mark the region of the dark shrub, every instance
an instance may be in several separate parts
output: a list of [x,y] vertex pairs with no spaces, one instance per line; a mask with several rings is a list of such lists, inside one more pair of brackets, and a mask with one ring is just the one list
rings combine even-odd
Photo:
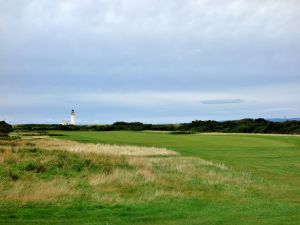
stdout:
[[170,134],[194,134],[197,132],[191,131],[171,131]]
[[0,121],[0,136],[7,136],[8,134],[9,133],[13,131],[13,130],[12,126],[4,121]]

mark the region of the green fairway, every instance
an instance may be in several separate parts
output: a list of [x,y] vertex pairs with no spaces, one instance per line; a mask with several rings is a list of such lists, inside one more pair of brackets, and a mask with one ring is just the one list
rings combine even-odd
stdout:
[[[122,225],[141,224],[195,225],[202,224],[256,224],[300,224],[300,136],[281,136],[218,134],[172,134],[161,132],[134,132],[118,131],[112,132],[72,131],[54,131],[63,135],[54,138],[72,140],[85,143],[98,143],[162,147],[178,152],[179,156],[131,157],[120,158],[70,153],[63,155],[57,151],[36,150],[28,148],[12,153],[6,151],[0,170],[2,178],[0,193],[4,196],[0,205],[0,224],[118,224]],[[43,196],[14,199],[8,194],[10,189],[17,192],[20,185],[30,193],[25,187],[35,184],[56,184],[60,181],[68,192],[61,191],[57,198],[53,198]],[[9,180],[10,170],[21,177],[16,181]],[[40,168],[45,169],[41,172],[35,172]],[[62,169],[56,170],[56,165]],[[31,164],[36,165],[33,170]]]

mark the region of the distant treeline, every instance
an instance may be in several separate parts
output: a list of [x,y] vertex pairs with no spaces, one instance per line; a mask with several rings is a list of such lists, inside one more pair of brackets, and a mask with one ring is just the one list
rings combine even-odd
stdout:
[[54,124],[50,125],[44,124],[37,124],[15,125],[14,128],[18,131],[36,131],[59,130],[82,131],[115,131],[119,130],[140,131],[144,130],[165,131],[172,131],[174,133],[181,133],[179,132],[174,132],[175,131],[190,131],[185,133],[202,132],[214,132],[237,133],[267,133],[290,134],[300,134],[300,121],[274,122],[259,118],[261,119],[246,119],[220,122],[211,120],[205,121],[197,120],[189,123],[175,124],[145,124],[138,122],[116,122],[110,125],[66,125],[68,126]]

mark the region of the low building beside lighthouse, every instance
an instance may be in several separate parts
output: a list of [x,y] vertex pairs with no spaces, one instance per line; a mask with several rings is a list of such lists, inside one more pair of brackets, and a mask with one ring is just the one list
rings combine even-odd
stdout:
[[70,114],[70,120],[63,120],[61,123],[61,125],[76,125],[75,114],[75,112],[73,108]]

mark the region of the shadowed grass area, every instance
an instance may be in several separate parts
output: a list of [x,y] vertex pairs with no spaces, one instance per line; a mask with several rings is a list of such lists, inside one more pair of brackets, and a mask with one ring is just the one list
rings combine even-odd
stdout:
[[[64,136],[58,137],[88,142],[90,136],[92,143],[102,142],[129,145],[140,145],[162,147],[177,151],[182,155],[123,155],[89,152],[90,145],[86,145],[88,154],[83,151],[74,153],[51,148],[39,140],[33,139],[4,141],[0,141],[0,203],[0,224],[196,224],[298,224],[300,220],[299,193],[299,137],[287,137],[231,135],[205,135],[191,134],[187,135],[147,132],[64,132]],[[62,150],[71,143],[53,139],[51,146],[59,146]]]
[[2,216],[0,224],[93,224],[97,225],[116,224],[128,225],[133,224],[175,224],[182,225],[189,224],[193,225],[206,224],[279,224],[297,224],[297,209],[290,207],[286,208],[285,205],[277,206],[272,203],[260,202],[253,203],[253,207],[229,202],[224,202],[208,201],[204,199],[180,199],[176,200],[161,200],[149,203],[129,203],[109,205],[101,203],[96,203],[85,201],[75,201],[71,203],[64,203],[60,205],[35,203],[24,205],[16,209],[15,204],[5,206],[5,211],[2,211]]

